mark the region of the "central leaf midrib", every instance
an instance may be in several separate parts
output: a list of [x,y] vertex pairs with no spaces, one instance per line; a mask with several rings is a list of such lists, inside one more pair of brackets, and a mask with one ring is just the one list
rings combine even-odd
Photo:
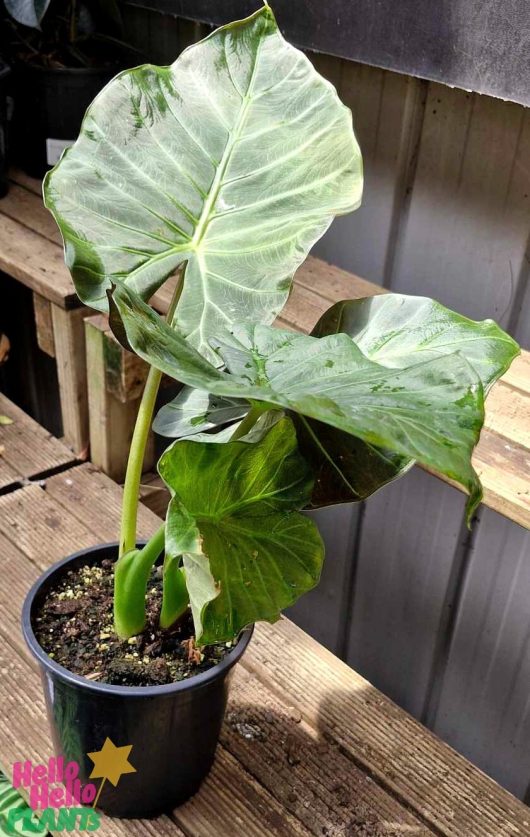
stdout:
[[212,213],[224,183],[223,178],[235,147],[245,123],[251,101],[252,92],[261,49],[261,40],[258,45],[253,69],[246,96],[242,100],[242,104],[233,131],[229,132],[229,137],[215,176],[212,183],[212,187],[203,207],[191,244],[192,249],[197,250],[210,222]]

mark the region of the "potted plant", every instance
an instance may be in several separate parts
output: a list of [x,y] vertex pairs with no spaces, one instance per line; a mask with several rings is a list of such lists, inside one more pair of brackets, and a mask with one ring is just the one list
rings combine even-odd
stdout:
[[3,23],[3,40],[14,68],[12,83],[14,102],[12,151],[18,163],[32,176],[42,177],[50,166],[57,162],[63,149],[73,142],[78,133],[85,110],[94,97],[119,69],[138,61],[138,53],[120,40],[122,25],[117,0],[4,0],[7,16]]
[[[119,74],[89,107],[78,139],[45,180],[44,196],[62,231],[67,262],[82,301],[101,311],[109,311],[112,328],[122,344],[148,362],[150,369],[132,440],[124,491],[120,542],[71,555],[45,573],[27,596],[23,616],[24,635],[40,665],[57,751],[79,762],[84,780],[91,776],[86,754],[98,750],[107,736],[117,745],[132,745],[134,769],[116,788],[105,785],[98,804],[111,815],[151,815],[182,802],[198,788],[212,761],[226,700],[227,674],[246,649],[254,622],[278,620],[282,610],[318,583],[324,550],[316,525],[301,509],[364,499],[418,462],[461,484],[468,493],[468,523],[481,498],[481,486],[470,460],[484,420],[484,394],[519,352],[516,343],[491,321],[474,322],[429,299],[391,294],[334,304],[321,318],[310,337],[270,326],[287,298],[295,270],[335,216],[358,207],[362,185],[361,158],[347,110],[331,85],[317,74],[305,56],[283,40],[268,4],[250,17],[221,28],[184,52],[171,67],[144,66]],[[176,398],[157,413],[155,429],[174,439],[157,466],[172,495],[165,521],[146,544],[137,544],[136,520],[143,456],[162,373],[184,385]],[[179,279],[165,320],[148,305],[149,298],[176,271]]]

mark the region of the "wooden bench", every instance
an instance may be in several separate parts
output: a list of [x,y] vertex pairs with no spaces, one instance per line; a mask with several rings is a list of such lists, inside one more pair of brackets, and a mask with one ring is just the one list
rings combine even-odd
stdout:
[[[105,318],[100,315],[87,316],[88,310],[80,306],[63,259],[59,233],[53,219],[42,204],[39,182],[13,171],[10,193],[0,203],[0,268],[30,287],[34,294],[38,340],[41,347],[57,359],[65,440],[79,453],[86,449],[90,425],[91,460],[118,480],[123,476],[130,435],[146,370],[142,362],[122,351],[109,331]],[[484,484],[484,504],[526,527],[530,527],[530,354],[524,351],[502,380],[496,384],[488,397],[485,427],[473,462]],[[324,310],[337,300],[384,293],[385,289],[310,256],[297,273],[293,292],[278,322],[281,327],[309,331]],[[154,306],[162,313],[166,312],[172,288],[168,282],[153,298]],[[87,383],[83,324],[85,318],[89,374]],[[152,458],[147,457],[146,468],[151,466]]]
[[[285,618],[274,625],[260,625],[242,663],[235,670],[228,709],[213,770],[199,793],[183,807],[153,821],[123,821],[104,818],[98,833],[103,837],[185,837],[291,837],[305,835],[396,837],[418,835],[444,837],[495,837],[530,834],[530,813],[525,806],[420,725],[367,682]],[[12,762],[29,759],[42,764],[52,754],[38,673],[22,639],[19,622],[22,601],[30,585],[49,564],[82,547],[116,538],[122,490],[90,463],[73,466],[42,481],[13,489],[0,497],[0,671],[0,766],[10,776]],[[159,523],[159,518],[146,508],[140,508],[139,533],[147,537]],[[33,423],[16,418],[33,431]]]

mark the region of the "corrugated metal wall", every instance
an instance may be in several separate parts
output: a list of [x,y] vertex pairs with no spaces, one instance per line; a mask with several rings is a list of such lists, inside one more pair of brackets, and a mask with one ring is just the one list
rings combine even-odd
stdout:
[[[525,798],[530,781],[530,533],[487,509],[481,509],[471,535],[464,525],[464,495],[416,468],[398,483],[388,486],[362,506],[316,512],[327,544],[327,559],[321,586],[292,609],[292,617],[386,693],[516,794]],[[362,208],[352,216],[337,220],[315,251],[319,256],[395,291],[430,295],[471,317],[494,317],[528,348],[530,344],[529,236],[530,232],[530,113],[520,106],[324,56],[311,56],[319,70],[337,86],[342,99],[351,107],[365,162],[365,196]],[[127,16],[131,34],[155,62],[170,62],[184,45],[202,33],[200,27],[133,8]]]

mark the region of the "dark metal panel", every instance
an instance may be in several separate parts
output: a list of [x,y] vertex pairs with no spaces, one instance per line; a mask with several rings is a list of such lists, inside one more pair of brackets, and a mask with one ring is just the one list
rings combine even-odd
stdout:
[[[314,0],[274,0],[273,4],[279,23],[287,38],[301,47],[436,81],[530,105],[530,3],[526,0],[504,0],[498,3],[487,0],[398,0]],[[127,0],[132,4],[195,20],[217,24],[243,17],[259,7],[259,0]]]

